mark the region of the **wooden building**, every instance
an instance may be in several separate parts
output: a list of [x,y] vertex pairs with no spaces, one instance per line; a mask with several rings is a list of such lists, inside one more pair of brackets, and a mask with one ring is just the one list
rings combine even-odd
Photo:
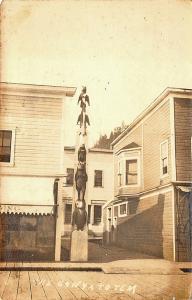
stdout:
[[[86,171],[88,176],[88,180],[86,190],[86,199],[88,199],[88,231],[90,239],[98,238],[102,238],[103,234],[103,218],[102,214],[103,210],[103,206],[108,201],[113,199],[113,150],[92,148],[88,150],[87,157],[87,167]],[[69,236],[71,232],[72,203],[74,192],[73,193],[74,176],[75,149],[74,147],[65,147],[64,156],[64,164],[66,169],[66,174],[68,174],[65,186],[63,188],[64,217],[63,225],[64,223],[63,232],[63,236]]]
[[192,188],[191,184],[192,174],[192,137],[192,89],[187,89],[167,88],[150,106],[133,121],[130,125],[112,144],[114,155],[114,189],[115,197],[113,201],[106,204],[104,208],[104,219],[105,227],[104,238],[106,243],[113,243],[126,248],[137,251],[176,261],[191,261],[192,257],[192,205],[191,192]]
[[63,162],[64,156],[63,156],[65,141],[65,99],[74,95],[76,88],[70,87],[63,87],[36,85],[1,83],[0,130],[0,218],[0,253],[1,259],[8,259],[16,256],[23,260],[23,255],[29,259],[37,259],[40,257],[49,258],[53,258],[55,253],[55,234],[57,218],[58,182],[65,175],[65,170]]

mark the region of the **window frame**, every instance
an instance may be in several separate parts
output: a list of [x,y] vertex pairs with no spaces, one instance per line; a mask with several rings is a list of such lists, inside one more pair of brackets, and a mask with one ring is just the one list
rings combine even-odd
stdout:
[[[103,182],[104,182],[103,174],[104,176],[103,171],[104,170],[100,170],[96,169],[95,171],[94,169],[94,188],[103,188],[104,186]],[[95,185],[95,179],[96,173],[95,172],[97,171],[101,171],[102,176],[101,179],[101,185]]]
[[[119,172],[117,175],[117,185],[119,189],[124,188],[137,188],[141,186],[141,179],[143,175],[141,172],[142,171],[141,166],[141,149],[139,148],[137,149],[132,149],[121,151],[118,155],[118,173],[119,171],[119,162],[121,165],[121,185],[119,185]],[[137,184],[133,184],[127,185],[126,182],[126,161],[129,160],[137,160]]]
[[[138,152],[138,156],[134,155],[135,156],[131,156],[125,157],[123,158],[124,162],[123,178],[123,182],[124,184],[120,187],[130,187],[132,188],[139,187],[141,183],[141,176],[140,159],[140,155]],[[132,160],[136,160],[137,162],[137,183],[135,184],[126,184],[126,167],[127,161],[131,161]]]
[[15,163],[15,144],[16,132],[16,128],[10,127],[12,128],[8,127],[4,128],[5,127],[0,127],[0,131],[11,131],[12,133],[11,144],[10,161],[11,162],[0,162],[0,166],[9,167],[13,167]]
[[[66,178],[66,186],[68,187],[72,187],[74,184],[74,177],[75,171],[74,173],[74,168],[66,168],[67,177]],[[72,184],[67,182],[67,178],[69,174],[70,175],[68,172],[68,170],[73,170],[73,180]]]
[[122,181],[123,177],[122,164],[122,160],[119,160],[118,163],[118,175],[117,173],[118,179],[118,187],[121,187],[122,186],[122,182],[123,180]]
[[[127,202],[123,202],[119,204],[118,205],[118,217],[124,217],[128,215],[128,206],[127,208],[128,203]],[[125,214],[121,214],[120,210],[120,206],[122,205],[126,205],[126,213]]]
[[[103,214],[102,209],[102,205],[100,204],[93,204],[93,224],[94,226],[98,226],[101,225],[102,221],[102,216],[103,218],[102,212]],[[98,224],[95,220],[95,206],[99,206],[101,210],[101,219],[99,223]]]
[[[124,177],[125,186],[133,187],[138,186],[139,180],[139,170],[138,163],[139,165],[138,158],[134,157],[136,158],[131,158],[125,159],[125,175],[124,173],[125,179]],[[136,183],[132,184],[127,183],[127,162],[130,161],[136,161],[137,178],[137,179]]]
[[[164,141],[160,143],[160,178],[164,178],[168,176],[169,176],[168,167],[169,161],[169,157],[168,153],[169,149],[168,139],[164,140]],[[167,173],[163,174],[163,159],[164,159],[167,158]],[[168,155],[164,158],[162,158],[162,145],[165,144],[166,144],[166,153]]]
[[[72,221],[73,208],[72,203],[65,203],[64,219],[64,225],[70,225]],[[70,208],[71,212],[70,217],[70,222],[66,222],[66,212],[67,210],[66,209],[67,205],[70,205],[71,209]]]

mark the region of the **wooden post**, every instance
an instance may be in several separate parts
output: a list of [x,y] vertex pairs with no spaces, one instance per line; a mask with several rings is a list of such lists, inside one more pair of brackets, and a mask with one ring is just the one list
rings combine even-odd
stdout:
[[[76,231],[78,230],[72,230],[71,237],[71,247],[70,260],[73,262],[84,262],[88,261],[88,226],[86,225],[84,229],[81,231],[82,230]],[[73,209],[74,209],[77,196],[77,192],[74,185],[73,204]],[[88,206],[87,195],[87,191],[86,189],[85,195],[85,199],[86,207],[85,207],[87,214],[88,212]],[[87,137],[86,135],[86,138],[83,138],[83,143],[85,144],[87,152],[87,159],[88,157]],[[77,156],[78,150],[82,142],[81,139],[76,145],[76,150],[75,152]],[[77,163],[76,162],[75,165],[75,169],[77,165]]]
[[55,261],[60,261],[61,259],[61,236],[63,227],[64,211],[64,207],[62,199],[62,186],[63,182],[62,178],[60,178],[58,184],[58,203],[56,217],[56,228],[55,245]]
[[[80,183],[81,190],[78,187],[78,191],[80,190],[81,196],[77,196],[77,192],[75,186],[75,182],[74,184],[73,207],[73,219],[73,225],[71,237],[71,253],[70,260],[78,262],[84,262],[88,260],[88,230],[86,213],[88,212],[88,203],[87,199],[86,184],[85,187],[85,195],[82,195],[83,188]],[[78,182],[79,178],[85,181],[85,176],[87,164],[87,160],[86,156],[88,155],[88,139],[86,127],[87,127],[86,123],[90,124],[89,123],[89,119],[86,113],[86,100],[89,105],[89,98],[86,92],[86,88],[84,88],[79,98],[81,103],[80,108],[81,106],[81,113],[78,119],[80,122],[80,128],[79,133],[77,136],[75,151],[75,171],[77,170],[76,167],[77,166],[76,159],[78,163],[78,168],[77,175],[78,179],[74,179]],[[78,150],[83,151],[83,153],[87,152],[86,153],[85,157],[80,159],[78,155],[77,159]],[[84,170],[84,174],[83,174],[82,170]]]

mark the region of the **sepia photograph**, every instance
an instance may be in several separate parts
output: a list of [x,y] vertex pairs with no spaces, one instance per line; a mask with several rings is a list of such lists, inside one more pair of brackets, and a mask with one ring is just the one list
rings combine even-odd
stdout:
[[0,300],[58,300],[93,299],[112,300],[142,299],[157,300],[192,300],[192,33],[192,0],[0,0],[0,7]]

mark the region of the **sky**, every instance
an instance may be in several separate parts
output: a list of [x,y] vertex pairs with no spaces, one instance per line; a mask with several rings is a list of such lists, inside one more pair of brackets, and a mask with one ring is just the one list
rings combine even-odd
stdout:
[[87,92],[90,98],[91,105],[88,110],[91,125],[89,129],[89,138],[90,144],[94,144],[100,134],[109,134],[114,127],[121,125],[122,121],[129,125],[166,87],[173,87],[192,88],[192,1],[184,0],[120,0],[116,1],[102,0],[4,0],[1,5],[1,43],[2,47],[1,60],[1,81],[19,83],[71,86],[77,87],[77,92],[73,99],[67,99],[66,104],[67,113],[66,122],[69,133],[66,143],[73,146],[75,139],[76,122],[79,111],[77,100],[83,85],[87,86]]

